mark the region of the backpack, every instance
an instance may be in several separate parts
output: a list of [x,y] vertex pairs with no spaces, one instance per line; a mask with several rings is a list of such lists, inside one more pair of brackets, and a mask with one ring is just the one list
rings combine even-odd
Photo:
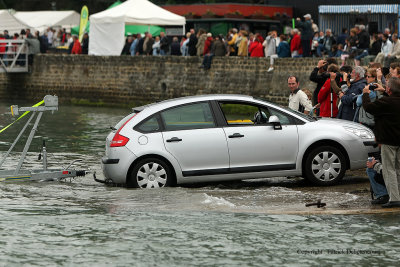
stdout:
[[[374,126],[375,124],[374,116],[371,114],[365,111],[363,107],[361,106],[360,105],[359,110],[358,121],[363,124],[366,125],[370,126]],[[377,96],[373,99],[371,99],[371,102],[373,102],[379,97]]]

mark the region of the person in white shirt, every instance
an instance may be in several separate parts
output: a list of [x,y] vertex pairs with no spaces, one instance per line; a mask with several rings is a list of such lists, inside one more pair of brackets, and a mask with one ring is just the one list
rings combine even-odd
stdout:
[[383,34],[382,41],[381,52],[379,53],[378,54],[375,59],[374,62],[378,62],[382,64],[383,65],[385,57],[387,57],[392,51],[392,43],[389,38],[388,34],[384,33],[386,34]]
[[312,106],[307,96],[299,87],[299,82],[297,77],[295,76],[290,76],[288,79],[288,86],[291,92],[290,96],[289,97],[289,108],[293,110],[301,112],[305,114],[309,114],[309,113],[312,108]]

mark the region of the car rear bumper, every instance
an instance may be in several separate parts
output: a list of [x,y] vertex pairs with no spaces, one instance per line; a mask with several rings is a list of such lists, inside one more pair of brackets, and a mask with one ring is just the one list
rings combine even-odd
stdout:
[[127,179],[128,171],[132,163],[137,157],[129,150],[125,147],[119,147],[117,148],[109,148],[106,155],[101,159],[101,162],[103,173],[106,179],[111,179],[114,183],[119,184],[125,184]]

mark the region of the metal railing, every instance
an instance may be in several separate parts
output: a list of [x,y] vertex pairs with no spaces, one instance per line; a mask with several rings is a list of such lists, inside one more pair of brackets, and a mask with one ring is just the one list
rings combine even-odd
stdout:
[[28,72],[28,46],[25,40],[16,40],[0,39],[0,72],[8,72],[12,73],[21,72]]

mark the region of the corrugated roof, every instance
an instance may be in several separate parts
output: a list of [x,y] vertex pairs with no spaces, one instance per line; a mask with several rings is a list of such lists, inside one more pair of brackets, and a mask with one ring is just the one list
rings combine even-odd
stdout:
[[384,4],[380,5],[320,5],[319,8],[319,13],[373,13],[392,13],[397,14],[399,11],[399,5],[393,4]]

